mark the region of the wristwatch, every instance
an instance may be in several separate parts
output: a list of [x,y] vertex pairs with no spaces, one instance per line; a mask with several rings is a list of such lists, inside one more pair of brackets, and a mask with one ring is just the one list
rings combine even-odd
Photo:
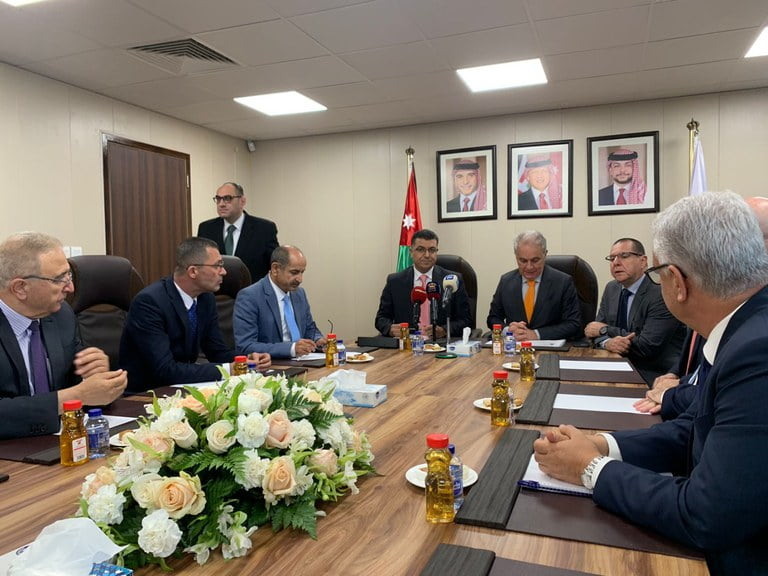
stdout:
[[602,326],[599,330],[599,334],[600,336],[604,336],[607,335],[608,330],[608,326],[606,325],[604,326]]
[[594,489],[594,482],[592,477],[597,466],[606,456],[595,456],[589,463],[583,471],[581,475],[581,482],[587,489],[592,490]]

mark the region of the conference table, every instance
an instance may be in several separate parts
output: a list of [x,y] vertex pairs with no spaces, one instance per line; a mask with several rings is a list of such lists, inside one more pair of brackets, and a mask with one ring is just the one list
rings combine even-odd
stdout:
[[[480,472],[505,429],[491,427],[489,413],[473,406],[473,400],[490,396],[492,375],[508,358],[493,355],[487,348],[470,358],[440,359],[429,353],[417,358],[409,353],[380,349],[372,352],[373,362],[345,366],[366,372],[368,383],[388,385],[388,400],[374,408],[345,408],[345,412],[355,417],[355,427],[367,431],[372,444],[378,475],[366,477],[359,482],[360,493],[323,507],[328,516],[319,519],[317,541],[296,530],[273,533],[270,527],[261,527],[253,536],[253,548],[246,557],[225,562],[217,552],[206,565],[198,566],[190,555],[169,561],[176,573],[215,576],[250,574],[309,575],[341,574],[419,575],[440,543],[490,550],[503,558],[602,575],[703,576],[709,573],[703,560],[657,554],[562,539],[461,524],[431,525],[425,521],[424,492],[407,481],[404,472],[423,461],[426,434],[438,432],[448,434],[466,465]],[[98,460],[79,467],[44,466],[0,460],[0,473],[10,474],[10,480],[0,485],[0,555],[32,541],[45,525],[76,514],[82,478],[102,464]],[[517,372],[509,372],[514,393],[525,400],[532,385],[521,383]],[[607,351],[572,348],[566,355],[610,357]],[[312,368],[304,377],[313,381],[333,371],[325,368]],[[155,566],[138,570],[137,575],[158,575],[166,573]],[[543,430],[547,427],[516,424],[516,428]]]

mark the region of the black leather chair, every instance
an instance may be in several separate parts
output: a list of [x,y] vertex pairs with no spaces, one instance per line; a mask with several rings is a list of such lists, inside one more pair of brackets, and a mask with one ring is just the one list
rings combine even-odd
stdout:
[[94,346],[103,350],[109,357],[111,370],[118,368],[120,340],[131,301],[134,297],[145,285],[141,276],[128,259],[119,256],[103,255],[84,255],[68,258],[73,275],[74,291],[68,297],[68,301],[76,315],[82,341],[85,346]]
[[[475,272],[471,265],[464,259],[460,256],[449,254],[438,254],[436,264],[451,271],[460,273],[466,290],[470,306],[472,319],[471,327],[474,331],[477,325],[476,321],[477,299],[478,292],[477,283],[477,277]],[[461,335],[451,335],[454,337]]]
[[579,299],[582,319],[582,330],[590,322],[595,320],[598,304],[598,287],[596,275],[588,262],[575,255],[547,255],[546,263],[556,269],[570,275],[573,279]]
[[233,319],[234,303],[238,292],[252,283],[250,273],[246,265],[236,256],[221,255],[227,274],[223,277],[223,281],[219,289],[216,293],[216,300],[219,323],[224,341],[230,348],[234,349]]

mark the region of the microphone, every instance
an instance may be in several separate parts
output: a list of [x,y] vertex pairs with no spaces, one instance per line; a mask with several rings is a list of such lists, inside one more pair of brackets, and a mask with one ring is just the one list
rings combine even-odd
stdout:
[[442,283],[443,295],[443,307],[447,309],[450,305],[450,300],[454,293],[458,290],[459,284],[459,279],[457,275],[453,274],[450,274],[445,276]]
[[419,323],[422,303],[427,300],[427,294],[424,288],[420,286],[416,286],[412,289],[410,297],[412,304],[412,313],[411,324],[414,329],[419,329]]
[[[431,281],[426,284],[426,291],[427,297],[430,301],[430,320],[433,327],[437,324],[438,312],[438,301],[441,298],[439,285],[435,282]],[[435,338],[433,331],[433,339]]]

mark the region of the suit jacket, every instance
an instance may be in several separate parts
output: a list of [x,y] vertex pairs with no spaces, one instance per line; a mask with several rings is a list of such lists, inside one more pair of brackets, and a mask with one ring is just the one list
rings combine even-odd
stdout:
[[[447,202],[446,206],[446,210],[448,213],[461,212],[462,210],[462,196],[458,195]],[[477,194],[469,206],[469,211],[475,210],[475,206],[477,198]]]
[[614,205],[614,191],[613,184],[610,185],[599,190],[599,206],[610,205]]
[[[581,330],[581,315],[578,297],[571,276],[545,265],[542,275],[531,321],[526,324],[531,329],[538,330],[541,339],[579,339]],[[507,325],[511,322],[527,321],[522,295],[522,277],[518,269],[502,275],[492,299],[487,320],[488,327],[492,328],[493,324]]]
[[689,371],[688,366],[688,355],[693,334],[692,330],[688,329],[686,336],[681,348],[681,355],[676,367],[671,371],[680,377],[678,386],[666,390],[663,394],[660,415],[663,420],[669,420],[677,417],[688,409],[694,400],[697,393],[700,389],[698,379],[693,377],[693,373],[700,364],[703,357],[703,347],[706,341],[701,335],[697,333],[697,339],[693,351],[693,356]]
[[[379,306],[375,319],[375,327],[380,333],[388,336],[392,324],[406,322],[412,325],[413,313],[413,305],[410,299],[412,290],[414,286],[414,268],[411,266],[406,269],[396,273],[389,274],[381,294]],[[450,304],[451,337],[459,336],[465,327],[471,327],[472,323],[471,311],[466,291],[461,274],[443,268],[435,264],[432,274],[432,281],[442,288],[442,281],[447,274],[454,274],[459,277],[459,288],[452,297]],[[438,310],[437,325],[446,328],[447,316],[441,301],[438,301]]]
[[649,385],[656,377],[667,372],[670,367],[679,361],[686,328],[668,311],[661,294],[661,287],[644,278],[635,295],[628,316],[628,330],[618,328],[618,309],[622,285],[614,280],[606,285],[601,301],[596,320],[608,325],[607,337],[624,336],[629,333],[635,333],[627,356]]
[[[765,360],[765,351],[768,347],[768,288],[763,288],[746,302],[732,317],[719,344],[714,363],[689,410],[679,417],[644,430],[614,432],[624,461],[608,462],[599,475],[593,497],[597,504],[638,524],[649,527],[685,544],[705,550],[711,574],[768,574],[768,464],[763,456],[768,442],[768,364]],[[661,471],[672,471],[676,477],[659,476]]]
[[[275,223],[269,220],[252,216],[245,212],[245,217],[234,255],[240,258],[249,270],[253,283],[263,277],[269,272],[271,256],[274,249],[278,247],[277,230]],[[217,242],[220,252],[224,255],[224,222],[222,218],[218,217],[200,223],[197,235]]]
[[172,277],[166,277],[148,286],[136,295],[130,306],[120,344],[120,366],[128,371],[128,391],[135,392],[173,384],[215,381],[221,378],[218,367],[211,363],[196,364],[201,350],[210,362],[231,362],[234,356],[234,350],[228,348],[224,342],[220,331],[214,293],[202,293],[197,298],[197,310],[198,322],[197,339],[193,340],[188,324],[188,313]]
[[29,386],[29,377],[17,339],[5,315],[0,310],[0,439],[50,434],[57,432],[59,428],[58,399],[55,391],[76,384],[80,379],[74,374],[73,363],[75,354],[83,348],[78,335],[75,315],[67,303],[63,302],[59,311],[41,320],[41,330],[50,366],[51,393],[31,396]]
[[518,195],[518,205],[517,203],[518,210],[538,210],[539,208],[535,200],[532,190],[528,189],[523,193]]
[[[277,296],[267,276],[256,283],[240,291],[236,298],[233,321],[236,347],[239,353],[248,354],[255,352],[267,352],[272,356],[278,358],[291,358],[291,342],[283,342],[282,321]],[[308,300],[304,289],[299,287],[296,291],[291,292],[290,297],[295,318],[302,338],[306,338],[315,341],[323,336],[313,320]]]

